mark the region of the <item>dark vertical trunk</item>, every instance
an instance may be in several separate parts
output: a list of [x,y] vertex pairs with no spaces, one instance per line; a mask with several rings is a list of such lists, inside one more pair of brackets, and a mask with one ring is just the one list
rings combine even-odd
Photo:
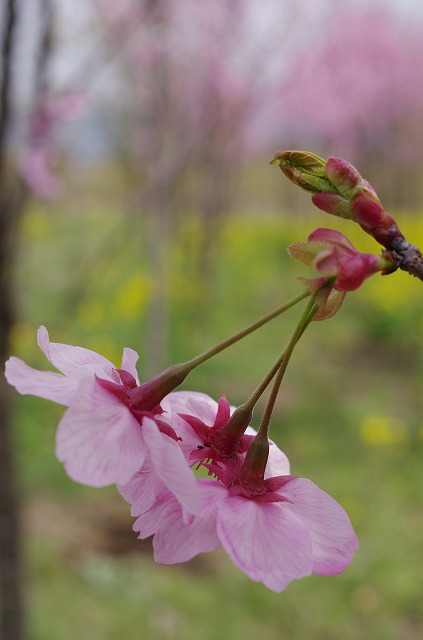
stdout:
[[[9,393],[3,372],[0,376],[0,626],[0,635],[3,640],[22,640],[24,636],[22,583],[21,576],[20,533],[15,467],[14,463]],[[11,82],[12,60],[16,21],[16,5],[14,0],[7,0],[4,10],[4,24],[1,47],[0,138],[0,361],[2,368],[9,351],[8,341],[14,317],[14,305],[12,280],[13,254],[16,243],[16,213],[20,207],[16,184],[8,173],[6,158],[6,138],[10,124]]]
[[[1,616],[0,637],[4,640],[22,640],[24,636],[23,622],[22,569],[21,565],[19,511],[13,441],[9,388],[2,372],[0,376],[0,598]],[[0,205],[0,332],[0,361],[2,366],[9,353],[8,340],[14,316],[14,306],[11,272],[13,261],[12,251],[14,240],[13,227],[10,223],[11,203],[2,201]]]

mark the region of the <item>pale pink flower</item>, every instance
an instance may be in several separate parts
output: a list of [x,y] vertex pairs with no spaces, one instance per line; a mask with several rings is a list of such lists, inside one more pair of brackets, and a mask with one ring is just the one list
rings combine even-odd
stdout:
[[[227,418],[235,409],[222,397],[218,403],[205,393],[191,391],[178,391],[168,394],[160,404],[165,413],[160,418],[172,425],[179,439],[179,446],[184,454],[187,464],[193,466],[204,461],[209,461],[212,457],[210,449],[206,446],[204,440],[213,430],[213,426],[220,421],[224,424]],[[131,516],[140,516],[152,507],[160,493],[165,489],[165,485],[154,474],[150,474],[150,468],[147,462],[127,483],[117,485],[120,493],[131,506]],[[265,472],[265,477],[289,474],[289,461],[287,457],[277,446],[274,442],[269,441],[270,450]],[[237,452],[238,466],[243,462],[248,445],[256,434],[254,428],[248,427],[246,431],[245,446],[241,447],[242,454]],[[200,422],[203,430],[203,440],[187,421],[187,418]],[[222,464],[231,463],[230,459],[218,457]],[[205,455],[194,455],[203,452]],[[214,450],[215,456],[219,452]]]
[[[59,423],[56,439],[56,452],[70,477],[80,483],[98,487],[110,484],[124,484],[140,470],[144,478],[154,474],[154,479],[148,478],[149,484],[169,488],[181,502],[185,513],[193,513],[199,509],[200,503],[194,475],[186,463],[173,428],[160,417],[163,411],[157,399],[157,387],[151,381],[140,386],[135,366],[139,354],[131,349],[124,349],[122,369],[118,370],[104,357],[90,350],[63,344],[49,342],[48,331],[42,326],[38,332],[38,343],[47,358],[61,373],[35,370],[16,357],[11,357],[6,364],[6,378],[20,393],[36,395],[69,407]],[[156,500],[154,491],[149,504]]]
[[338,503],[309,480],[287,475],[269,478],[264,481],[264,491],[256,494],[231,481],[222,482],[218,480],[200,479],[198,483],[204,509],[188,523],[183,521],[181,506],[168,491],[161,493],[153,507],[135,521],[134,530],[140,533],[141,540],[153,535],[154,557],[157,562],[163,564],[173,564],[187,561],[199,553],[213,550],[222,545],[234,563],[253,580],[261,583],[279,593],[294,579],[306,576],[312,573],[330,575],[341,573],[351,561],[359,545],[347,514]]

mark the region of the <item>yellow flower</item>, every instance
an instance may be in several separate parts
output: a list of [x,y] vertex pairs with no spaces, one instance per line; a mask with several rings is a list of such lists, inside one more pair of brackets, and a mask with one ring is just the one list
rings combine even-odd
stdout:
[[407,438],[406,426],[404,422],[398,418],[380,413],[371,413],[364,417],[359,427],[361,437],[364,442],[371,446],[392,446],[404,444]]

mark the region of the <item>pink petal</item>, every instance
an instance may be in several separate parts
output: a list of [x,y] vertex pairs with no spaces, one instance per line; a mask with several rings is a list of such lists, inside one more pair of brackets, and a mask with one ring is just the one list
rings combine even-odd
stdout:
[[182,413],[193,415],[201,420],[207,425],[212,426],[215,419],[218,407],[218,403],[206,394],[198,392],[186,391],[181,391],[168,394],[161,404],[164,410],[172,415]]
[[285,453],[281,450],[279,448],[274,442],[270,440],[269,443],[269,455],[268,460],[265,471],[265,479],[275,476],[282,476],[289,475],[290,471],[290,465],[289,460]]
[[353,191],[363,183],[363,179],[355,167],[341,158],[334,157],[330,157],[327,161],[325,170],[328,177],[332,184],[346,197],[350,197]]
[[59,423],[56,439],[56,455],[63,462],[68,475],[77,482],[98,487],[113,484],[125,484],[137,470],[141,468],[145,459],[146,451],[141,427],[126,406],[100,386],[95,378],[85,377],[80,383],[76,398]]
[[285,503],[286,507],[301,519],[307,528],[312,539],[313,551],[313,573],[331,575],[341,573],[351,561],[358,547],[358,541],[348,516],[344,510],[337,502],[308,479],[296,478],[283,487],[279,492],[285,497],[289,499],[292,503]]
[[171,425],[177,434],[182,440],[180,445],[188,462],[190,452],[202,442],[191,427],[179,414],[189,414],[200,420],[208,426],[213,426],[218,408],[218,403],[204,393],[187,391],[169,393],[162,402],[161,405],[165,413],[160,417]]
[[38,345],[52,365],[69,377],[75,377],[79,378],[88,373],[93,372],[101,376],[105,374],[114,380],[119,381],[114,365],[100,354],[84,348],[58,343],[49,342],[49,335],[47,330],[43,325],[38,329],[37,336]]
[[309,234],[307,241],[314,243],[320,243],[332,245],[336,245],[345,251],[350,252],[357,253],[357,251],[348,239],[342,233],[332,229],[322,228],[318,228]]
[[168,492],[163,493],[154,507],[136,521],[133,528],[137,531],[141,530],[140,538],[145,538],[154,533],[154,557],[157,562],[163,564],[173,564],[187,561],[199,553],[212,551],[221,545],[216,530],[216,522],[217,504],[226,494],[226,489],[216,481],[205,479],[197,481],[199,493],[206,507],[188,524],[183,522],[182,507],[173,495]]
[[281,591],[294,579],[309,575],[312,571],[313,556],[311,538],[306,527],[299,518],[285,508],[285,503],[260,503],[237,496],[226,498],[219,506],[217,525],[218,535],[225,549],[233,561],[253,580],[264,583],[267,587],[277,592]]
[[225,396],[222,396],[218,402],[218,407],[213,426],[220,427],[224,425],[229,419],[231,414],[231,408]]
[[322,193],[318,193],[312,194],[312,201],[315,206],[328,213],[346,219],[352,219],[354,216],[349,200],[332,193],[324,192]]
[[125,347],[123,350],[123,353],[121,369],[122,369],[130,373],[135,379],[138,385],[140,384],[136,367],[136,364],[139,358],[139,356],[137,352],[130,348]]
[[385,218],[393,223],[394,221],[384,210],[378,198],[373,196],[374,194],[364,191],[358,193],[351,201],[351,207],[355,215],[358,222],[368,229],[372,229],[382,224],[385,220]]
[[338,252],[333,246],[331,249],[320,251],[316,257],[313,266],[314,269],[325,276],[326,278],[338,275],[340,268],[340,261]]
[[131,506],[131,516],[138,516],[149,510],[154,504],[158,495],[166,488],[153,470],[152,472],[151,466],[147,460],[141,469],[134,474],[126,484],[118,486],[118,490],[124,498]]
[[[271,440],[269,438],[269,456],[265,471],[265,479],[275,476],[282,476],[289,475],[290,471],[290,465],[289,460],[285,453]],[[245,435],[256,436],[257,432],[253,427],[249,426],[245,431]]]
[[43,398],[68,406],[75,395],[78,384],[77,380],[68,378],[61,374],[47,371],[36,370],[29,366],[20,359],[12,356],[6,363],[5,368],[5,376],[9,384],[15,387],[20,394],[29,394]]
[[163,483],[168,488],[181,504],[186,514],[194,514],[199,512],[201,508],[201,502],[194,474],[189,467],[177,442],[171,438],[161,433],[154,420],[148,418],[144,418],[142,424],[142,430],[144,439],[148,452],[152,468]]

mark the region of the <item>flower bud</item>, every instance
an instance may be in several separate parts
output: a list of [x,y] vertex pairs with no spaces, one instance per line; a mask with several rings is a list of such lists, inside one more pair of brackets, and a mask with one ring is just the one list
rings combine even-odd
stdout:
[[280,169],[288,179],[296,185],[305,190],[312,193],[331,192],[337,193],[327,177],[325,170],[326,161],[318,156],[309,152],[295,151],[288,151],[277,154],[271,162],[271,164],[279,164]]
[[342,196],[348,200],[350,200],[359,188],[367,189],[367,184],[354,166],[340,158],[330,157],[327,161],[325,169],[326,174],[331,183],[340,194]]
[[378,272],[389,273],[396,269],[396,265],[392,255],[389,251],[384,251],[381,256],[362,253],[356,250],[346,237],[341,233],[335,230],[319,228],[314,231],[308,236],[307,241],[293,244],[288,247],[288,252],[290,256],[315,270],[320,274],[318,278],[303,280],[308,290],[313,294],[317,294],[316,301],[318,311],[313,319],[322,320],[330,317],[339,309],[346,292],[355,290],[369,277]]
[[354,213],[348,200],[341,196],[333,193],[324,192],[322,193],[314,193],[312,196],[312,203],[318,208],[332,215],[347,219],[354,219]]
[[309,152],[295,151],[286,151],[276,155],[271,164],[278,163],[283,173],[295,184],[303,189],[312,193],[312,202],[320,209],[332,215],[355,221],[380,244],[388,249],[393,248],[395,242],[401,242],[404,238],[395,221],[384,209],[372,185],[362,177],[355,167],[341,158],[331,157],[326,161],[318,156]]

